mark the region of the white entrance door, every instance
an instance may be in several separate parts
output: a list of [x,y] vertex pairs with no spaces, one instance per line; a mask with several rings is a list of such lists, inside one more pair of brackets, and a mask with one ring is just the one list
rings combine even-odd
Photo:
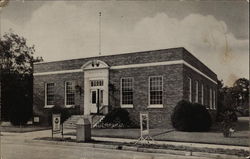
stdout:
[[90,108],[91,112],[92,113],[97,113],[97,90],[95,89],[96,90],[91,90],[91,110]]
[[103,104],[103,90],[99,89],[92,89],[91,92],[91,113],[98,113],[98,105],[99,107],[99,111],[100,109]]

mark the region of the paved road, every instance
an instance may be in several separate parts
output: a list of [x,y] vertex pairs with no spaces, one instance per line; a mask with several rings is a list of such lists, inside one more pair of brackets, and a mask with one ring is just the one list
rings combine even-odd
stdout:
[[21,139],[20,140],[20,136],[12,135],[14,136],[1,136],[1,153],[2,159],[208,159],[206,158],[197,157],[189,156],[180,156],[163,154],[159,154],[145,153],[128,151],[116,150],[107,149],[91,148],[75,146],[58,145],[43,143],[28,143]]

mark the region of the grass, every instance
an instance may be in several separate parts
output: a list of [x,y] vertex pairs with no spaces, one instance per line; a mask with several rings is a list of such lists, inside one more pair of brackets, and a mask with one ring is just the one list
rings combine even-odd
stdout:
[[[248,156],[249,154],[249,152],[244,150],[232,150],[228,151],[227,149],[206,148],[206,149],[202,148],[183,146],[172,145],[164,144],[166,145],[147,144],[138,144],[132,143],[118,142],[114,142],[98,141],[92,140],[86,143],[100,144],[111,145],[115,146],[116,149],[122,150],[124,146],[137,147],[137,151],[139,147],[140,148],[141,148],[160,149],[164,149],[171,150],[184,151],[201,152],[212,153],[221,154],[234,155],[243,157],[244,156]],[[53,138],[53,139],[50,137],[44,137],[42,138],[37,138],[34,140],[40,140],[55,141],[72,142],[76,142],[76,140],[75,139],[67,138],[61,139],[63,138]]]
[[[219,131],[220,126],[218,125],[215,127],[209,132],[184,132],[166,129],[150,129],[150,136],[152,136],[155,140],[164,141],[190,142],[196,143],[217,144],[226,145],[245,146],[249,146],[249,137],[250,133],[249,128],[249,116],[248,118],[244,117],[246,118],[239,118],[239,120],[236,124],[236,131],[231,137],[227,138],[225,138],[220,130]],[[92,136],[99,137],[108,137],[119,138],[138,139],[140,136],[140,130],[138,129],[92,129]],[[75,135],[75,132],[69,132],[71,133],[66,133],[66,135]]]
[[44,127],[31,125],[27,126],[29,125],[25,126],[1,126],[0,129],[1,132],[9,132],[18,133],[22,133],[35,131],[46,130],[50,128],[48,127]]

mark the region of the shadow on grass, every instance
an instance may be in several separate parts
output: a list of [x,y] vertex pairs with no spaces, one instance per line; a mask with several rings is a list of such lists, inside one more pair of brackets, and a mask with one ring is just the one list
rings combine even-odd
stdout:
[[1,126],[0,128],[2,133],[3,132],[8,132],[19,133],[23,133],[37,131],[46,130],[50,129],[50,127],[46,127],[34,126]]
[[164,134],[169,133],[175,131],[175,129],[171,129],[173,130],[168,130],[157,134],[153,134],[152,137],[154,137]]

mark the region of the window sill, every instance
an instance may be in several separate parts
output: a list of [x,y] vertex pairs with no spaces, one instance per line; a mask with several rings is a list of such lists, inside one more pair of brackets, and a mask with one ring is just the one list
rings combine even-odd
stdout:
[[163,105],[161,104],[157,105],[149,105],[148,108],[163,108]]
[[76,106],[74,105],[65,105],[65,108],[74,108]]
[[44,108],[53,108],[55,106],[53,105],[45,105]]
[[133,108],[133,105],[121,105],[121,108]]

